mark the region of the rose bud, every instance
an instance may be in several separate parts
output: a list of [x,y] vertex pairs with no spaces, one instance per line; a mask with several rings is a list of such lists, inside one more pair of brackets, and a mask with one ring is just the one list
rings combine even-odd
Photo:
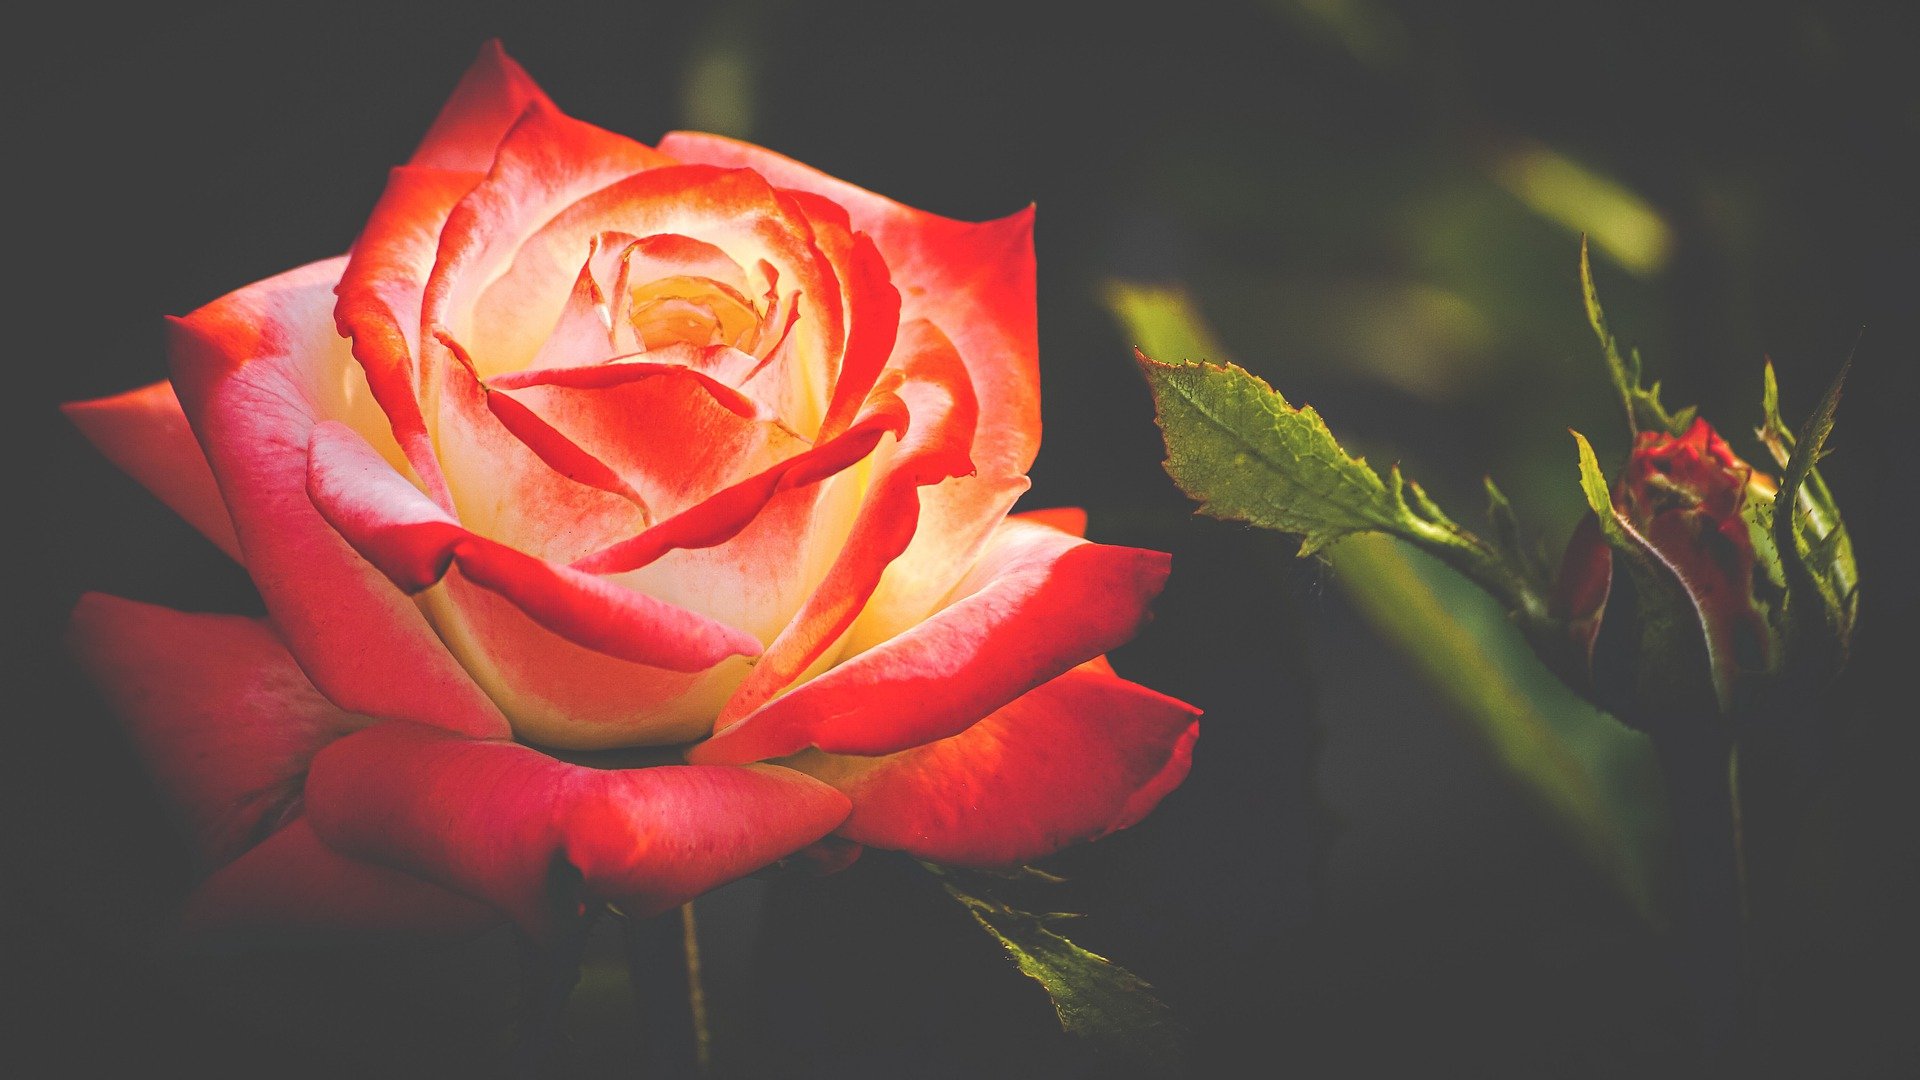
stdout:
[[[1196,710],[1117,676],[1102,655],[1135,635],[1169,570],[1164,553],[1088,543],[1078,512],[1009,515],[1039,444],[1032,212],[974,225],[907,208],[758,147],[709,135],[673,133],[654,148],[566,117],[498,46],[486,48],[409,162],[396,170],[350,253],[247,286],[173,323],[171,381],[69,409],[89,438],[245,566],[266,604],[266,620],[188,614],[92,595],[75,612],[73,641],[184,815],[210,873],[190,909],[204,923],[443,930],[502,915],[542,934],[551,869],[570,865],[587,897],[647,916],[832,837],[962,866],[1016,865],[1136,823],[1187,774]],[[641,748],[667,764],[597,768],[547,752]]]
[[[1552,612],[1566,623],[1575,651],[1586,664],[1586,688],[1626,719],[1650,703],[1633,700],[1633,694],[1646,686],[1647,669],[1701,663],[1708,669],[1653,681],[1664,686],[1709,679],[1720,710],[1727,709],[1736,686],[1777,666],[1778,650],[1769,620],[1780,586],[1761,567],[1760,554],[1772,561],[1771,542],[1762,523],[1749,512],[1753,503],[1771,504],[1775,484],[1734,454],[1704,419],[1695,418],[1682,435],[1643,430],[1611,491],[1615,518],[1651,580],[1615,573],[1614,553],[1595,518],[1583,518],[1569,541],[1556,582]],[[1704,644],[1704,655],[1689,646],[1666,652],[1640,637],[1652,614],[1643,605],[1674,599],[1689,642]],[[1623,622],[1632,629],[1615,634],[1613,624]],[[1633,611],[1618,611],[1624,601]]]

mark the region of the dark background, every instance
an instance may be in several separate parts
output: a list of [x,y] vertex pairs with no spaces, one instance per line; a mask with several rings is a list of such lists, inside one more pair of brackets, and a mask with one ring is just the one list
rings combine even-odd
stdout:
[[[1856,665],[1816,721],[1833,735],[1792,842],[1778,956],[1785,987],[1767,1061],[1786,1075],[1912,1075],[1920,1066],[1909,924],[1920,896],[1910,676],[1916,609],[1911,431],[1920,345],[1920,95],[1911,4],[1192,2],[1159,6],[1006,4],[560,3],[204,6],[107,15],[81,7],[12,34],[9,246],[13,464],[28,507],[11,515],[17,685],[4,763],[5,1057],[50,1073],[498,1075],[515,986],[510,942],[492,938],[455,949],[195,954],[166,945],[164,928],[191,882],[159,799],[57,642],[67,609],[88,588],[196,610],[258,610],[242,574],[68,431],[53,406],[162,377],[161,317],[345,247],[482,40],[496,35],[571,114],[648,141],[677,126],[721,126],[915,206],[974,220],[1036,204],[1046,436],[1027,505],[1088,505],[1095,539],[1172,549],[1176,568],[1152,628],[1115,657],[1121,672],[1208,710],[1191,777],[1142,827],[1059,858],[1080,941],[1141,973],[1194,1029],[1196,1074],[1644,1076],[1683,1068],[1689,1021],[1660,944],[1547,827],[1517,790],[1285,539],[1196,518],[1162,473],[1149,399],[1099,293],[1109,277],[1189,284],[1230,350],[1379,461],[1400,459],[1461,516],[1489,471],[1555,551],[1578,513],[1569,424],[1616,456],[1625,443],[1577,302],[1574,225],[1528,204],[1512,163],[1545,152],[1606,177],[1664,222],[1665,251],[1595,259],[1617,333],[1641,345],[1675,402],[1696,401],[1751,459],[1762,354],[1778,363],[1788,418],[1798,418],[1858,342],[1828,474],[1853,529],[1866,587]],[[1104,1076],[1054,1029],[1046,1001],[961,914],[896,864],[872,857],[836,879],[758,881],[706,901],[720,1072],[748,1076]],[[576,1062],[582,1075],[632,1075],[636,1036],[613,962],[602,948],[576,1005]]]

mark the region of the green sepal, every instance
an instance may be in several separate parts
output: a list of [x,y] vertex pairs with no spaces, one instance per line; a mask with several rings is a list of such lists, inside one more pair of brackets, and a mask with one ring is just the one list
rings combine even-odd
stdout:
[[[1006,951],[1022,973],[1039,983],[1051,999],[1063,1030],[1086,1041],[1095,1053],[1125,1068],[1129,1074],[1170,1077],[1183,1075],[1188,1032],[1172,1011],[1153,994],[1151,985],[1127,969],[1080,946],[1057,932],[1059,924],[1081,917],[1071,913],[1031,913],[1017,909],[990,894],[989,880],[978,873],[922,862],[941,884]],[[1041,873],[1036,880],[1059,881]]]
[[1637,349],[1631,350],[1624,358],[1617,341],[1610,330],[1594,282],[1585,236],[1581,241],[1579,268],[1583,300],[1589,323],[1600,343],[1616,390],[1620,397],[1631,429],[1635,432],[1652,429],[1664,430],[1675,435],[1683,434],[1695,415],[1695,408],[1689,407],[1670,414],[1660,402],[1660,386],[1657,381],[1650,387],[1642,386],[1643,362]]
[[[1787,590],[1781,620],[1791,648],[1795,650],[1799,624],[1811,603],[1827,640],[1836,648],[1832,666],[1844,663],[1858,609],[1858,573],[1849,536],[1831,492],[1816,469],[1834,425],[1839,397],[1851,364],[1850,358],[1841,368],[1815,410],[1797,434],[1790,434],[1779,413],[1777,384],[1771,362],[1764,367],[1763,420],[1758,435],[1784,471],[1771,520],[1772,544],[1780,561]],[[1792,507],[1792,513],[1780,514],[1779,507]]]

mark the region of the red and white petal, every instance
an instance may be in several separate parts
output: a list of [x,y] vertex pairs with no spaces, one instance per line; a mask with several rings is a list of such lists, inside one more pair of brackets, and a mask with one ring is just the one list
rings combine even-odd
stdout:
[[449,507],[451,498],[433,445],[432,427],[422,409],[418,333],[426,282],[437,254],[439,233],[455,205],[481,180],[483,174],[414,167],[393,169],[384,192],[354,246],[335,291],[339,299],[333,312],[339,333],[352,339],[354,358],[361,364],[373,395],[387,417],[392,432],[413,471],[436,502]]
[[689,760],[715,764],[768,759],[814,746],[834,753],[886,754],[956,735],[986,715],[1048,681],[1131,639],[1148,617],[1148,605],[1165,584],[1171,557],[1156,551],[1089,543],[1046,525],[1015,519],[1004,522],[980,559],[943,608],[919,624],[801,684],[689,752]]
[[928,319],[949,336],[966,364],[980,402],[981,424],[974,458],[982,474],[996,479],[1024,475],[1034,459],[1040,436],[1037,318],[1031,208],[1006,218],[978,224],[956,221],[907,207],[758,146],[708,134],[676,132],[663,137],[658,148],[678,161],[755,169],[776,186],[818,194],[848,210],[853,228],[872,237],[902,297],[901,321]]
[[[807,444],[732,390],[689,367],[649,363],[621,363],[587,368],[565,368],[547,373],[553,377],[535,384],[524,378],[512,381],[521,389],[493,393],[490,403],[504,397],[519,403],[611,471],[637,493],[656,521],[677,515],[715,493],[807,450]],[[599,385],[565,385],[592,381]]]
[[872,595],[888,565],[908,547],[918,524],[921,489],[974,471],[969,454],[976,418],[975,402],[964,371],[946,338],[922,321],[902,328],[900,367],[906,377],[898,392],[907,407],[911,425],[897,444],[878,461],[853,526],[831,568],[729,700],[715,724],[722,727],[747,714],[787,688],[838,643]]
[[510,58],[496,39],[483,44],[478,57],[465,73],[410,160],[409,164],[441,169],[483,173],[489,168],[501,139],[532,102],[552,103],[519,64]]
[[376,717],[404,717],[475,735],[504,733],[506,720],[453,658],[413,603],[360,558],[315,511],[307,495],[307,443],[313,427],[324,419],[342,420],[384,447],[387,460],[404,468],[403,458],[345,342],[336,335],[329,313],[344,259],[332,259],[255,283],[170,324],[174,386],[203,447],[231,515],[247,566],[279,633],[316,687],[343,709]]
[[314,753],[326,743],[367,723],[365,719],[340,710],[316,691],[270,628],[259,620],[235,616],[184,613],[101,594],[87,594],[74,611],[68,633],[72,647],[122,721],[164,793],[180,808],[200,863],[213,867],[235,858],[277,826],[297,806],[301,780]]
[[833,830],[847,816],[848,802],[837,791],[797,772],[773,766],[725,767],[671,766],[607,771],[569,764],[514,743],[462,739],[415,724],[383,724],[333,744],[314,762],[306,788],[308,813],[319,836],[342,853],[406,870],[505,910],[523,929],[539,935],[547,928],[552,870],[561,862],[579,873],[588,899],[609,901],[636,918],[658,913],[805,847]]
[[[693,676],[733,656],[755,656],[761,646],[752,636],[669,603],[569,568],[549,563],[473,533],[455,522],[397,473],[349,428],[331,424],[318,426],[312,435],[309,489],[314,506],[351,546],[404,591],[415,594],[447,580],[427,599],[441,633],[511,717],[518,735],[564,747],[671,741],[685,737],[660,708],[698,681]],[[541,688],[556,685],[572,697],[555,700],[542,695]],[[603,663],[584,659],[599,653]]]
[[171,383],[163,381],[110,397],[65,404],[61,407],[70,420],[114,464],[126,472],[231,557],[241,559],[238,540],[214,476],[186,418]]
[[458,939],[504,921],[505,915],[476,900],[391,867],[343,856],[318,839],[305,816],[295,819],[201,884],[189,898],[182,916],[183,929],[194,934],[269,934],[301,937],[341,935],[363,940],[367,936]]
[[309,492],[317,509],[363,556],[407,592],[419,592],[438,582],[456,562],[470,581],[508,598],[544,627],[581,645],[633,662],[689,671],[705,669],[729,656],[756,654],[759,644],[741,633],[565,567],[554,566],[467,531],[398,474],[359,435],[343,425],[329,423],[315,427],[310,444]]
[[1139,821],[1187,775],[1199,712],[1184,703],[1096,670],[1082,669],[1068,673],[1026,694],[958,735],[883,758],[807,753],[790,762],[847,794],[854,810],[838,834],[854,841],[953,865],[991,867],[1030,862],[1076,843],[1094,840]]

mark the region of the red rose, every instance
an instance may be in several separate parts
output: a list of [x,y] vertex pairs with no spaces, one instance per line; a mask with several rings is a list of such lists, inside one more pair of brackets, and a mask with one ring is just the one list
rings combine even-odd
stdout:
[[[1101,654],[1133,636],[1168,571],[1164,553],[1086,543],[1075,511],[1008,516],[1036,450],[1039,431],[1031,212],[974,225],[911,210],[754,146],[700,134],[670,134],[654,149],[564,116],[498,47],[488,47],[380,200],[351,253],[250,285],[173,323],[172,382],[69,408],[80,428],[110,456],[246,566],[267,606],[267,620],[181,613],[93,595],[75,613],[73,640],[189,823],[210,873],[190,912],[206,922],[441,929],[506,915],[538,934],[556,859],[577,869],[589,894],[640,916],[660,911],[831,836],[961,865],[1017,864],[1135,823],[1186,775],[1195,710],[1115,676]],[[588,768],[540,749],[650,748],[651,767]]]

